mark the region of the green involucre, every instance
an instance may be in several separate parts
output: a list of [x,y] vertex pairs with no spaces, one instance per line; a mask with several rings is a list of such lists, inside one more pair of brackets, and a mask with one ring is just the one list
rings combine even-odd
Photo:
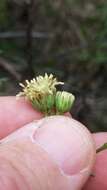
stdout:
[[37,111],[40,111],[44,113],[46,113],[51,112],[49,111],[53,108],[54,104],[54,95],[52,94],[53,95],[49,94],[44,96],[39,96],[39,98],[37,99],[35,98],[32,102],[32,106],[37,109],[39,110]]
[[70,110],[73,103],[75,99],[74,95],[72,95],[72,94],[65,91],[60,92],[62,91],[58,91],[56,94],[55,100],[55,104],[57,112],[62,113],[68,112]]

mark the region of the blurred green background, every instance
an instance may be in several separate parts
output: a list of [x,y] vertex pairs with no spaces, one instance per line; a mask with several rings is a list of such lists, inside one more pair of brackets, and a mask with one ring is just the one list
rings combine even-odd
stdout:
[[65,82],[63,89],[73,93],[76,97],[76,100],[72,110],[71,110],[73,117],[77,119],[87,126],[92,132],[99,131],[107,131],[107,57],[107,2],[102,0],[28,0],[0,0],[0,95],[15,95],[19,90],[18,83],[36,76],[39,74],[43,74],[46,72],[55,74],[60,80]]

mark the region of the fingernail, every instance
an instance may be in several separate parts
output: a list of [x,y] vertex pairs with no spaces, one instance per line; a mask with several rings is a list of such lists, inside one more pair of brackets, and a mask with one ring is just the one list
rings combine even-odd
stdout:
[[34,132],[33,137],[33,141],[37,143],[41,146],[58,165],[63,172],[68,175],[72,176],[78,173],[82,173],[80,172],[86,169],[90,172],[87,172],[90,174],[94,161],[95,155],[95,149],[93,140],[88,130],[81,124],[73,119],[66,116],[53,116],[42,119],[42,125],[39,129]]

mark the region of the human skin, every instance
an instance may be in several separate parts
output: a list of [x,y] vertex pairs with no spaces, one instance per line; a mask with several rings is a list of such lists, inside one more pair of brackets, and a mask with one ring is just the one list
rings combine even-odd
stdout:
[[[27,139],[21,138],[13,140],[6,144],[1,142],[0,157],[0,189],[5,190],[32,189],[43,190],[47,189],[57,190],[58,184],[59,182],[59,190],[61,185],[66,188],[66,180],[61,176],[57,166],[54,161],[49,158],[47,154],[44,150],[45,149],[50,151],[50,155],[54,156],[57,162],[59,167],[68,175],[68,174],[72,176],[74,171],[79,177],[79,171],[75,167],[75,163],[73,166],[72,161],[68,164],[68,159],[66,163],[62,163],[62,157],[66,156],[62,153],[67,150],[66,149],[65,145],[61,147],[61,153],[57,152],[53,144],[53,149],[47,146],[45,137],[49,133],[45,129],[46,128],[44,125],[44,130],[37,136],[37,143],[39,142],[43,149],[34,144]],[[31,123],[30,125],[32,126],[32,121],[36,119],[37,120],[41,119],[43,116],[42,114],[34,110],[28,102],[23,99],[16,101],[16,97],[0,97],[0,138],[2,139],[6,137],[13,132],[20,128],[22,129],[26,124]],[[99,189],[107,190],[107,184],[107,151],[103,151],[97,155],[96,161],[94,165],[93,172],[92,172],[96,177],[90,177],[86,184],[84,185],[83,190],[101,190]],[[88,139],[89,137],[91,142],[94,137],[96,144],[96,148],[107,141],[107,133],[99,133],[91,135],[85,130]],[[75,184],[71,181],[71,189],[76,190],[80,190],[85,180],[86,174],[82,178],[78,177],[77,176]],[[93,141],[88,146],[92,147],[88,150],[91,152],[86,151],[85,157],[88,158],[87,156],[91,155],[90,157],[92,161],[84,164],[89,164],[89,172],[94,162],[94,148]],[[66,139],[65,134],[70,138],[70,132],[67,126],[63,126],[64,134],[62,134],[61,128],[57,129],[53,125],[54,132],[59,131],[58,133],[63,136],[59,137],[59,145],[62,140],[61,138]],[[80,127],[80,135],[82,136],[84,132],[82,129],[81,124],[77,122],[71,118],[73,126]],[[70,145],[71,141],[69,140],[66,145],[68,147],[67,151],[69,151],[68,156],[70,155],[70,152],[76,145],[72,144]],[[52,123],[57,126],[57,121],[55,118]],[[81,152],[77,152],[80,156],[81,161],[83,160]],[[49,170],[49,176],[46,172],[45,165]],[[59,125],[63,125],[62,121],[59,118]],[[55,177],[56,181],[57,187],[55,185]],[[80,138],[77,135],[75,138]],[[39,166],[44,165],[44,168]],[[55,136],[56,140],[57,142],[57,136]],[[49,181],[47,187],[47,181]],[[16,180],[14,180],[14,175],[15,177]],[[51,126],[49,126],[51,131]],[[88,136],[92,136],[92,139],[90,137]],[[79,142],[77,141],[77,146]],[[73,152],[76,154],[76,151]],[[75,154],[73,159],[75,158]]]

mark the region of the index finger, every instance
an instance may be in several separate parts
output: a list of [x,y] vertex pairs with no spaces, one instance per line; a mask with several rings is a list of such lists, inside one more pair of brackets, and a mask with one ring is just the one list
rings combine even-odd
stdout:
[[9,96],[11,97],[0,97],[0,138],[2,138],[6,136],[17,129],[30,122],[35,119],[41,119],[39,118],[43,117],[41,113],[34,110],[28,101],[22,98],[21,98],[18,100],[16,100],[16,97],[15,97]]

